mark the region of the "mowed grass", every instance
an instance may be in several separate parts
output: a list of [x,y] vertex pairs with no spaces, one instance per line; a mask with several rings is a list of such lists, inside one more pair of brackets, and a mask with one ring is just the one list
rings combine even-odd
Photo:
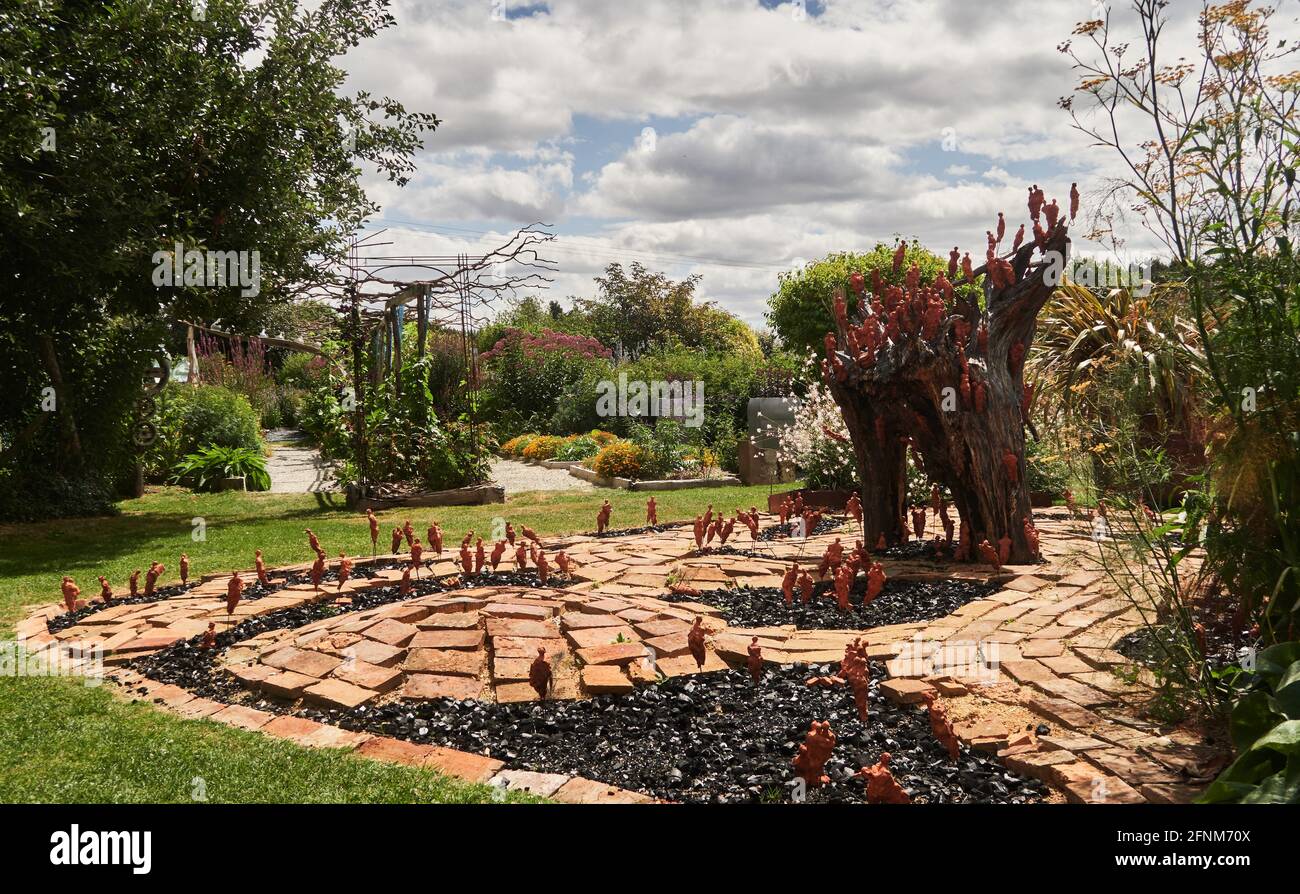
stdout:
[[[493,800],[489,787],[459,782],[432,771],[368,761],[337,750],[311,749],[204,720],[186,720],[149,705],[131,704],[72,679],[0,676],[0,802],[167,803],[192,801],[198,778],[210,802],[341,803],[475,803]],[[118,593],[126,593],[129,573],[158,559],[168,566],[161,583],[178,582],[177,561],[182,551],[190,555],[192,574],[251,568],[256,547],[271,567],[310,559],[304,528],[312,527],[329,553],[370,554],[369,532],[364,515],[347,509],[339,495],[247,494],[198,494],[170,488],[122,504],[121,516],[0,526],[0,629],[7,637],[27,606],[59,601],[59,582],[64,573],[73,576],[88,597],[98,593],[95,575],[104,574]],[[492,506],[389,511],[381,514],[381,550],[387,550],[390,531],[409,517],[421,534],[434,519],[457,541],[469,529],[489,535],[495,518],[502,517],[546,535],[590,531],[602,499],[612,502],[614,528],[638,527],[644,523],[645,495],[601,489],[595,491],[526,493]],[[722,511],[766,505],[768,486],[690,490],[656,495],[661,522],[693,518],[711,503]],[[195,520],[202,519],[204,539],[194,540]],[[509,801],[536,800],[511,794]]]
[[134,704],[113,697],[104,687],[90,687],[72,678],[0,677],[0,803],[188,803],[198,800],[217,803],[444,803],[528,802],[539,800],[525,795],[495,793],[489,786],[460,782],[432,771],[362,759],[339,749],[312,749],[205,720],[184,720],[145,704]]
[[[344,550],[351,556],[370,555],[371,545],[365,515],[347,508],[341,495],[248,493],[198,494],[170,487],[120,504],[121,515],[0,526],[0,631],[9,631],[28,606],[61,602],[60,581],[64,574],[73,576],[86,598],[98,595],[97,575],[104,575],[116,593],[126,594],[130,573],[158,560],[167,566],[159,585],[179,582],[178,562],[181,552],[189,554],[191,575],[252,569],[255,549],[262,549],[268,568],[312,560],[304,530],[311,527],[332,559]],[[543,536],[594,531],[597,508],[608,498],[613,508],[611,526],[616,529],[644,526],[646,494],[601,488],[596,490],[522,493],[495,505],[391,510],[380,513],[380,553],[389,549],[391,530],[409,517],[422,540],[430,522],[438,520],[453,548],[469,529],[489,540],[496,517],[508,519],[517,529],[526,524]],[[705,488],[655,494],[660,522],[690,520],[711,504],[724,513],[754,505],[765,511],[770,487],[766,486]]]

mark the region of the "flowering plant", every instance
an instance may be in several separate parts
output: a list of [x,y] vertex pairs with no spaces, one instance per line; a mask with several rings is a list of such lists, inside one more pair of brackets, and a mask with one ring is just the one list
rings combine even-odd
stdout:
[[810,356],[806,364],[804,377],[809,383],[805,397],[790,399],[795,402],[794,423],[783,427],[767,425],[765,434],[778,440],[778,457],[781,463],[801,470],[809,487],[815,489],[847,489],[856,487],[856,458],[841,411],[829,391],[822,382],[815,358]]

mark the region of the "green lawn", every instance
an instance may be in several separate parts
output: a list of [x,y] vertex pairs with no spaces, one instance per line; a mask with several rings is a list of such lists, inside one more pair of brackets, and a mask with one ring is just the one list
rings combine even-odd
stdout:
[[[338,749],[312,749],[205,720],[184,720],[145,704],[132,704],[113,697],[104,687],[89,687],[74,678],[0,678],[0,803],[189,803],[198,791],[210,802],[339,803],[480,803],[495,800],[489,786],[459,782],[431,771],[359,758]],[[507,792],[504,801],[532,801],[536,799]]]
[[[367,761],[339,751],[310,749],[203,720],[185,720],[147,705],[132,705],[113,698],[108,691],[68,679],[0,677],[0,802],[190,802],[196,776],[203,779],[208,801],[469,803],[490,800],[489,788],[448,779],[434,772]],[[178,580],[176,565],[181,551],[190,554],[192,574],[252,567],[254,548],[261,548],[270,567],[310,559],[304,528],[312,527],[330,553],[368,554],[370,546],[365,516],[348,510],[338,495],[198,494],[169,489],[121,504],[122,515],[0,527],[0,632],[7,636],[28,605],[58,602],[60,576],[71,574],[88,596],[97,593],[96,574],[105,574],[118,593],[125,593],[129,573],[156,559],[168,565],[162,584]],[[388,531],[408,517],[421,533],[435,518],[454,540],[470,529],[487,534],[497,516],[534,529],[541,535],[591,531],[600,501],[610,499],[615,529],[643,525],[645,495],[601,489],[590,491],[529,493],[494,506],[392,511],[380,514],[386,551]],[[689,490],[656,495],[661,522],[692,518],[711,503],[725,512],[754,505],[765,509],[768,486]],[[205,521],[205,539],[197,542],[192,536],[196,517]]]
[[[129,574],[157,559],[168,567],[159,584],[179,582],[177,563],[182,551],[190,555],[191,575],[252,568],[254,550],[260,548],[269,567],[312,560],[303,529],[312,528],[331,557],[345,550],[353,556],[371,552],[365,516],[347,509],[340,495],[246,493],[198,494],[171,488],[121,503],[121,516],[0,526],[0,632],[9,631],[26,606],[62,601],[59,586],[62,575],[72,575],[87,597],[98,593],[97,575],[104,574],[117,593],[126,593]],[[495,517],[506,517],[517,529],[524,523],[543,535],[594,531],[596,512],[603,498],[611,501],[613,528],[637,527],[644,524],[646,495],[602,488],[595,491],[529,492],[496,505],[387,511],[381,514],[380,551],[387,551],[390,531],[409,517],[421,537],[430,522],[437,520],[447,533],[447,543],[457,542],[469,528],[487,538]],[[711,503],[726,513],[753,505],[765,511],[769,486],[707,488],[655,494],[661,522],[691,519]],[[203,541],[194,540],[195,518],[204,520]]]

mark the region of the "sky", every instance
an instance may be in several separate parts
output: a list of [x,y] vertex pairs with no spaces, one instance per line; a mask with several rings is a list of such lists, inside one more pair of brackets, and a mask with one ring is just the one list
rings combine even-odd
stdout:
[[[780,272],[838,250],[868,250],[877,242],[914,237],[944,256],[954,244],[978,258],[999,211],[1006,212],[1009,233],[1026,217],[1026,187],[1035,182],[1066,206],[1071,183],[1078,181],[1084,206],[1119,161],[1109,150],[1091,147],[1057,103],[1079,78],[1058,48],[1078,21],[1097,17],[1107,4],[1083,0],[818,0],[393,0],[397,24],[342,59],[350,89],[367,89],[443,119],[417,157],[418,172],[404,189],[374,177],[365,185],[382,207],[369,229],[386,228],[384,255],[480,253],[522,225],[543,221],[558,237],[548,254],[559,267],[543,300],[594,295],[593,279],[610,261],[638,262],[676,278],[700,274],[698,293],[758,327]],[[1169,43],[1192,55],[1197,0],[1172,0]],[[1137,227],[1124,233],[1129,260],[1151,255],[1157,244]],[[1076,256],[1104,250],[1082,238],[1085,225],[1073,231]],[[1134,19],[1118,2],[1111,18],[1121,28]]]

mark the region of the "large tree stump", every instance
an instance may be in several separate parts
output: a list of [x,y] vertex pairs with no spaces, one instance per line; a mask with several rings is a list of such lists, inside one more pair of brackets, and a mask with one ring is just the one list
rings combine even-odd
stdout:
[[[1068,227],[1063,220],[1005,257],[991,249],[986,264],[951,282],[942,274],[929,284],[921,284],[915,267],[905,288],[874,283],[872,301],[860,300],[857,320],[848,319],[842,295],[836,298],[837,332],[827,334],[828,359],[822,365],[827,384],[842,411],[853,443],[863,487],[864,534],[869,548],[882,536],[891,545],[905,540],[906,452],[910,444],[930,479],[947,487],[960,517],[965,558],[979,559],[978,545],[985,540],[995,549],[1009,537],[1009,562],[1020,563],[1035,559],[1024,525],[1032,520],[1023,454],[1027,404],[1022,370],[1035,333],[1036,317],[1056,286],[1068,256]],[[984,306],[960,298],[952,288],[982,278]],[[866,291],[860,278],[853,286]]]

